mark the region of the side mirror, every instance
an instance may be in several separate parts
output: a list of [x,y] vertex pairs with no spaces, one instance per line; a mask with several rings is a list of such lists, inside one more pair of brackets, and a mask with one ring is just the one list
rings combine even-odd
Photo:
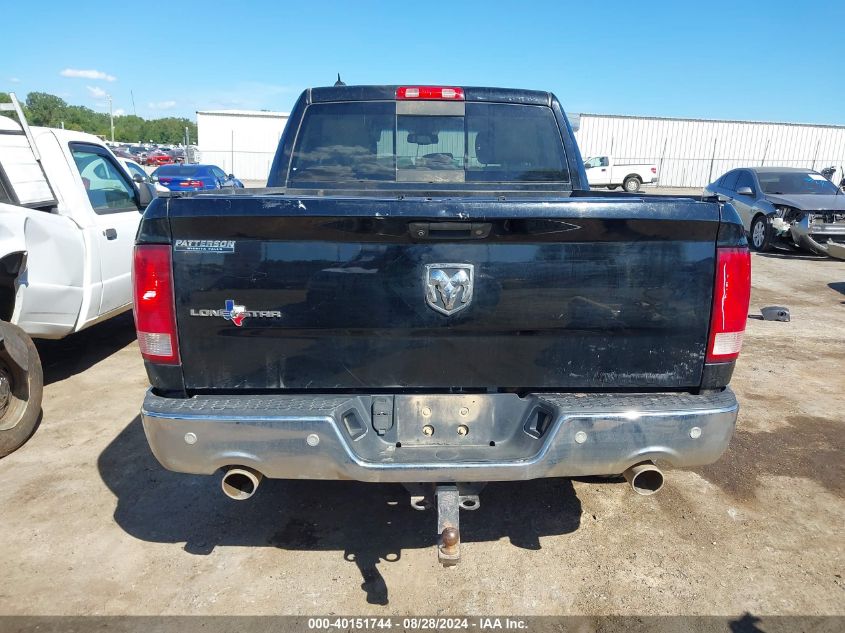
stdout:
[[227,177],[230,180],[234,180],[235,178],[235,176],[234,175],[230,173]]
[[738,188],[736,193],[739,195],[748,196],[754,196],[754,193],[751,187],[745,186]]
[[591,169],[593,165],[586,163],[584,165],[585,170]]
[[135,173],[132,178],[133,178],[134,182],[140,184],[146,181],[145,180],[145,179],[141,174]]
[[137,185],[139,210],[143,212],[156,195],[154,187],[151,184],[144,182]]

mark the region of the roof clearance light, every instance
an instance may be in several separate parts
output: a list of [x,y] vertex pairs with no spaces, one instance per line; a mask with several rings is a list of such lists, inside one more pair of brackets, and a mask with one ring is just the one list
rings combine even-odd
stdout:
[[464,100],[465,98],[463,89],[459,87],[444,87],[422,86],[416,86],[414,87],[399,87],[396,91],[396,98],[400,100],[410,99],[429,100]]

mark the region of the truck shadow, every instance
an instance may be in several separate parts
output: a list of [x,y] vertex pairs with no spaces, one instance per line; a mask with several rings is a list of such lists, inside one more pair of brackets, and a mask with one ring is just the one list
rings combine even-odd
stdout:
[[84,371],[110,356],[135,340],[136,336],[132,312],[129,311],[60,340],[37,339],[36,344],[42,363],[45,385],[60,381]]
[[[403,551],[430,547],[435,557],[436,514],[412,510],[406,490],[398,484],[366,484],[357,482],[265,480],[256,495],[247,502],[231,501],[220,492],[220,476],[195,476],[173,473],[162,469],[149,450],[138,415],[101,453],[98,463],[99,475],[118,500],[113,518],[126,533],[145,541],[164,543],[185,542],[184,550],[190,554],[207,555],[218,545],[274,547],[292,551],[337,551],[359,568],[367,603],[388,605],[389,590],[377,564],[399,561]],[[497,541],[506,536],[515,547],[539,551],[541,536],[572,533],[580,526],[581,504],[569,480],[549,479],[523,482],[489,484],[481,494],[481,509],[461,512],[462,541],[467,542]]]

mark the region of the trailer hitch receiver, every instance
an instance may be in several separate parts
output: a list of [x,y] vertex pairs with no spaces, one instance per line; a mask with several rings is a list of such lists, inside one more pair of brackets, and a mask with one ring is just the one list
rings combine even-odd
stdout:
[[460,525],[459,514],[461,509],[470,510],[476,510],[481,506],[477,492],[481,487],[465,484],[463,489],[459,489],[460,484],[442,484],[432,487],[419,484],[415,486],[408,486],[411,496],[411,505],[414,509],[423,511],[436,506],[437,513],[437,541],[438,561],[445,566],[453,566],[460,562]]

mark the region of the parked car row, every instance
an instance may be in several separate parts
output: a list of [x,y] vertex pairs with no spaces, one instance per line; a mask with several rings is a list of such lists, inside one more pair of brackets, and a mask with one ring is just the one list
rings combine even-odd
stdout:
[[152,165],[156,166],[168,164],[179,164],[187,162],[198,162],[198,153],[194,147],[189,153],[184,147],[155,146],[149,147],[130,145],[119,145],[110,147],[114,154],[120,158],[129,159],[148,166]]

